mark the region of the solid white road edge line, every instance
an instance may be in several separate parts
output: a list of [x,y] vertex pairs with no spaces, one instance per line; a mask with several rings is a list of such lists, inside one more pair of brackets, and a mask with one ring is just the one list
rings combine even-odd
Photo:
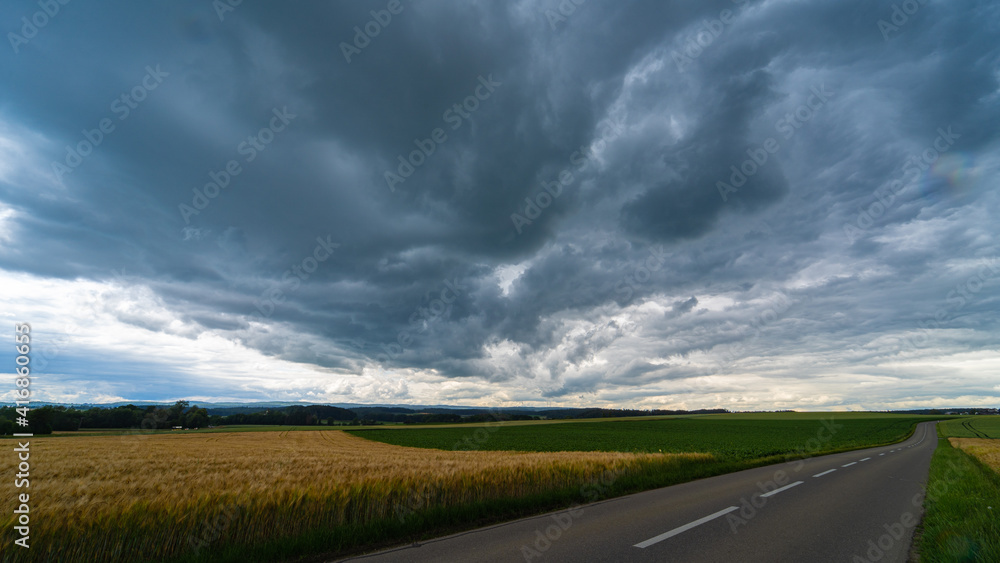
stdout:
[[719,517],[739,509],[737,506],[732,506],[715,513],[674,529],[634,545],[634,547],[641,548],[645,548],[679,534]]
[[763,498],[769,497],[776,494],[801,484],[804,482],[802,481],[795,482],[775,490],[759,495]]

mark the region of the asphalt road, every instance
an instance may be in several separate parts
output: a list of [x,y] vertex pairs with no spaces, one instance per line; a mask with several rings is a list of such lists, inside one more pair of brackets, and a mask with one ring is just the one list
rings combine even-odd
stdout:
[[536,562],[793,562],[906,562],[915,526],[919,522],[931,456],[938,442],[933,421],[919,424],[913,436],[903,443],[767,466],[603,501],[566,510],[444,537],[409,546],[342,560],[365,562]]

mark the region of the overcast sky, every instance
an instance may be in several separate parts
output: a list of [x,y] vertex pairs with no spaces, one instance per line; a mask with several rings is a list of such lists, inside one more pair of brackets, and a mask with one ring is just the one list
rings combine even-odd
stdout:
[[[0,48],[0,317],[32,325],[35,400],[81,402],[130,400],[283,401],[656,408],[810,409],[996,405],[1000,402],[1000,139],[1000,4],[987,0],[870,1],[866,0],[510,0],[249,3],[167,1],[61,2],[4,1],[0,19],[8,43]],[[13,330],[0,359],[13,372]],[[12,379],[0,398],[13,400]]]

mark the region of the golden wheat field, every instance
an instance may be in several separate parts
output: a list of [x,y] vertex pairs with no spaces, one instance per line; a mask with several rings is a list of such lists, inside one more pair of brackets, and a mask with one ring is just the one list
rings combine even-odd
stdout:
[[955,438],[953,437],[949,439],[953,447],[959,448],[968,453],[974,456],[982,462],[998,472],[1000,472],[1000,440],[996,439],[968,438]]
[[[31,491],[31,560],[114,561],[159,559],[184,554],[218,542],[246,543],[289,536],[319,527],[363,523],[402,517],[427,507],[448,507],[479,501],[514,497],[591,482],[609,470],[621,474],[712,458],[706,454],[643,454],[580,452],[535,453],[443,451],[401,447],[369,441],[337,431],[319,431],[176,434],[32,438],[30,489],[15,489],[11,478],[0,484],[3,498],[11,499],[19,492]],[[14,455],[0,456],[0,472],[6,476],[15,473]],[[4,512],[4,529],[15,525],[9,511]],[[27,554],[15,552],[13,560]]]

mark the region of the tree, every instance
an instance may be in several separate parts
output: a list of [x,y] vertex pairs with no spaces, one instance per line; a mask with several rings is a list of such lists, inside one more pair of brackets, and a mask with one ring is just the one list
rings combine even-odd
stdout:
[[51,425],[54,430],[61,431],[75,431],[80,428],[82,413],[75,409],[68,409],[63,406],[57,406],[53,408]]
[[185,415],[185,426],[189,428],[200,428],[208,426],[209,422],[209,417],[206,409],[195,406],[190,409]]
[[28,414],[29,427],[32,434],[52,434],[52,428],[51,424],[54,412],[51,407],[46,406],[39,408],[30,410]]
[[300,406],[293,406],[288,408],[287,415],[284,422],[290,425],[304,425],[308,424],[308,413],[304,407]]
[[189,402],[181,400],[176,402],[175,404],[168,409],[168,415],[167,422],[171,425],[182,425],[183,419],[182,415],[189,406]]

